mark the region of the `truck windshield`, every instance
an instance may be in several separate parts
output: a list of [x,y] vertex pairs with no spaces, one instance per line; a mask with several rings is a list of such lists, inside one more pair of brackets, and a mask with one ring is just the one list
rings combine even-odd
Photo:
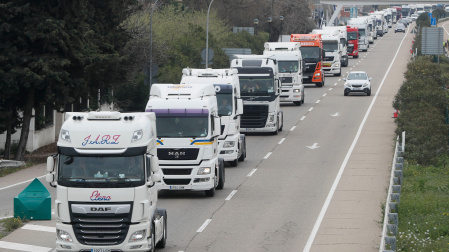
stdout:
[[337,52],[338,50],[338,42],[336,41],[323,41],[323,47],[324,51],[329,52]]
[[300,47],[300,50],[303,57],[303,59],[320,59],[321,57],[320,48],[318,47]]
[[278,61],[278,70],[280,73],[284,73],[288,72],[290,73],[299,71],[298,70],[298,61]]
[[191,138],[200,137],[208,137],[208,116],[179,116],[175,115],[165,116],[161,116],[156,113],[156,119],[157,133],[158,137],[176,138],[183,137],[193,137]]
[[365,29],[360,29],[358,30],[360,37],[364,37],[365,35]]
[[244,96],[270,96],[275,93],[273,79],[269,78],[259,77],[248,78],[240,76],[240,83],[241,95]]
[[145,182],[144,155],[134,156],[72,156],[60,154],[59,159],[58,184],[63,186],[78,187],[131,187],[143,185]]
[[381,26],[382,25],[382,21],[381,20],[377,20],[377,26]]
[[233,89],[232,85],[226,84],[214,84],[216,95],[218,107],[218,116],[228,116],[232,115],[233,109]]
[[356,40],[358,39],[357,32],[349,32],[347,33],[348,39],[349,40]]

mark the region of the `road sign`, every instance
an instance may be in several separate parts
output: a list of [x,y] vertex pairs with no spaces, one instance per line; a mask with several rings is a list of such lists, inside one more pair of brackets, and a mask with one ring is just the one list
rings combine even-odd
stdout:
[[431,25],[432,27],[436,27],[436,18],[431,18]]
[[428,14],[430,19],[431,17],[432,19],[432,13],[430,11]]
[[444,51],[442,43],[444,38],[443,35],[443,28],[439,27],[424,27],[422,30],[422,39],[421,48],[422,54],[429,55],[437,55],[444,54]]

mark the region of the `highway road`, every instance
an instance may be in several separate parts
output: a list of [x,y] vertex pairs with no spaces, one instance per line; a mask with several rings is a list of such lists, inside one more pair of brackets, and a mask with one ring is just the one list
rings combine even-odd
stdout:
[[[394,33],[394,29],[370,45],[368,52],[361,52],[359,59],[350,59],[348,67],[343,68],[343,75],[350,70],[366,70],[372,78],[372,96],[354,94],[344,97],[342,77],[327,76],[324,87],[320,88],[306,84],[305,93],[305,104],[299,107],[292,104],[285,104],[281,107],[284,112],[284,130],[277,135],[247,135],[247,159],[236,167],[226,167],[226,182],[223,190],[218,190],[213,198],[206,198],[203,192],[163,191],[159,193],[159,206],[168,209],[168,238],[166,248],[158,251],[306,251],[313,250],[315,236],[320,230],[320,222],[331,200],[329,192],[333,191],[357,140],[359,130],[365,121],[365,117],[372,106],[380,105],[390,110],[392,116],[391,97],[396,93],[390,94],[385,100],[380,96],[376,99],[381,87],[389,84],[386,74],[402,77],[404,68],[396,68],[392,62],[397,52],[401,52],[399,58],[406,59],[411,55],[403,53],[413,36],[408,33]],[[36,221],[0,240],[0,250],[5,251],[40,251],[50,251],[54,249],[54,221]],[[0,188],[1,215],[8,216],[13,212],[12,198],[18,194],[27,184]],[[384,158],[391,163],[393,150],[391,146],[383,146],[382,149],[391,149],[391,155]],[[43,227],[41,232],[30,230],[30,226]],[[378,209],[373,209],[382,220],[380,203]],[[49,189],[54,199],[54,188]],[[394,132],[390,132],[391,138],[392,143]],[[385,177],[390,173],[386,168]],[[372,139],[373,144],[377,143],[376,139]],[[21,246],[25,244],[36,247]],[[402,44],[402,51],[398,50]],[[378,233],[380,238],[380,226]]]

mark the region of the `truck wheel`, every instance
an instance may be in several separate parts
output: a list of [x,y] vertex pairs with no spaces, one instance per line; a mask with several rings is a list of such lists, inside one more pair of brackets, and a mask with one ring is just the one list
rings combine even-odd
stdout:
[[339,73],[335,74],[335,76],[341,76],[341,70]]
[[301,106],[302,102],[300,101],[294,101],[294,103],[293,101],[294,105],[299,106]]
[[354,58],[358,58],[360,56],[356,55],[354,56],[352,57]]
[[324,83],[322,82],[318,83],[316,83],[316,87],[322,87]]
[[206,196],[209,197],[214,197],[215,193],[215,188],[211,188],[210,190],[206,190],[205,193]]
[[224,188],[225,180],[225,175],[224,162],[225,161],[221,160],[219,162],[219,172],[218,170],[219,176],[218,183],[216,189],[222,189]]
[[277,135],[279,130],[279,122],[276,123],[276,127],[275,131],[274,131],[270,134],[274,135]]
[[165,248],[166,244],[167,236],[167,214],[165,209],[158,209],[158,211],[159,215],[163,216],[164,220],[163,227],[163,235],[161,239],[156,245],[157,248]]
[[[282,131],[283,129],[283,116],[282,118],[282,124],[280,128],[279,127],[279,131]],[[278,120],[279,122],[279,119]]]
[[152,223],[151,228],[151,238],[150,236],[151,241],[150,250],[148,251],[152,252],[155,252],[155,228],[154,223]]
[[242,152],[238,160],[239,161],[241,162],[245,160],[246,156],[246,138],[242,138],[245,139],[242,142]]
[[232,161],[229,161],[229,165],[232,167],[237,167],[238,165],[238,159],[236,159]]

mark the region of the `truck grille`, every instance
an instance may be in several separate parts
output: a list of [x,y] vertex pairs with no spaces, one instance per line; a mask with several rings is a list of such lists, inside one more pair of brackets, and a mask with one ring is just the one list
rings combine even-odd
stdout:
[[333,61],[334,60],[334,56],[326,56],[328,57],[324,57],[323,61]]
[[165,184],[168,185],[188,185],[190,183],[191,179],[164,179],[166,178],[163,179]]
[[196,160],[198,156],[199,150],[199,148],[181,148],[177,149],[171,148],[158,148],[157,151],[158,159],[161,160]]
[[162,171],[164,175],[190,175],[192,171],[192,169],[186,168],[188,169],[176,168],[163,168]]
[[354,47],[355,46],[351,44],[347,46],[347,52],[349,53],[353,53]]
[[294,81],[292,79],[294,78],[291,77],[281,77],[281,83],[291,83]]
[[244,105],[244,112],[241,118],[241,128],[264,128],[267,120],[268,114],[268,105]]
[[[121,244],[125,239],[127,235],[131,221],[132,211],[132,204],[128,202],[131,210],[127,213],[84,213],[76,213],[72,212],[72,208],[70,206],[71,222],[76,238],[80,244],[96,246],[108,246]],[[106,207],[114,204],[107,203],[103,205]],[[84,204],[85,206],[89,206],[89,204]]]
[[304,72],[307,73],[314,73],[316,68],[316,63],[306,63],[305,66]]

